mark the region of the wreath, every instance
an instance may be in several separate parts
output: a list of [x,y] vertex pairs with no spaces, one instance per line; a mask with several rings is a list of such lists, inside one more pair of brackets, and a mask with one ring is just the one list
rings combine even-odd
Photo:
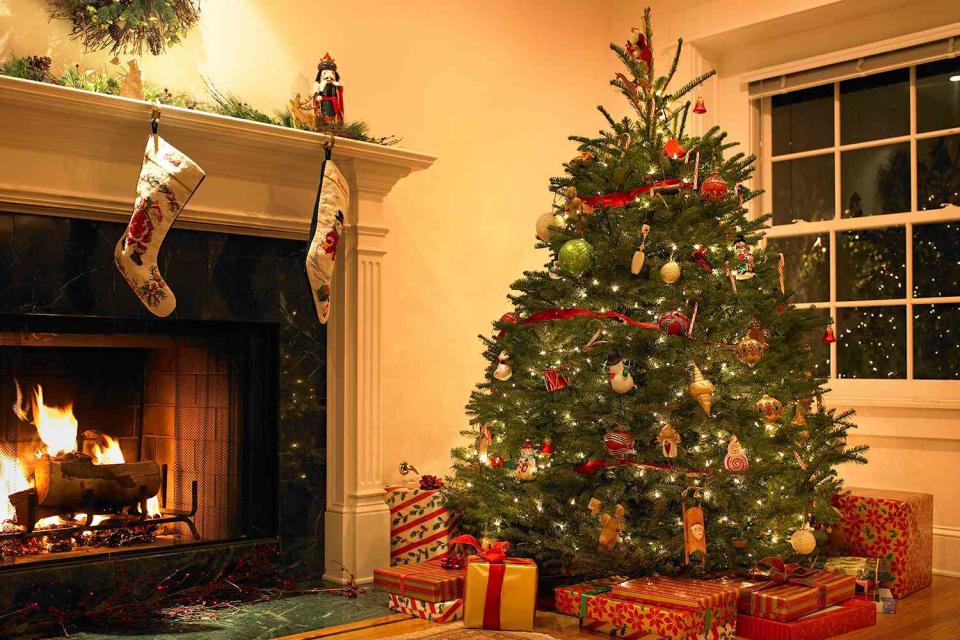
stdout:
[[112,53],[131,53],[141,56],[145,46],[152,55],[159,55],[168,47],[180,43],[199,18],[199,0],[50,0],[50,18],[69,20],[72,25],[71,37],[82,42],[87,51],[110,49]]

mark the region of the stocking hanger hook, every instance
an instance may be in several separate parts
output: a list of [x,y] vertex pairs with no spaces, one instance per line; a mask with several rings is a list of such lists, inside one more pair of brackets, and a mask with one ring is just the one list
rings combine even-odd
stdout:
[[151,131],[153,135],[158,135],[159,125],[161,114],[161,105],[158,101],[154,103],[151,114],[150,127],[151,125]]

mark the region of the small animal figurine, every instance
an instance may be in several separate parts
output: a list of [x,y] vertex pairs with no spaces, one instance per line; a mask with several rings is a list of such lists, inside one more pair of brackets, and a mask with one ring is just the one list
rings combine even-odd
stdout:
[[506,351],[502,351],[498,357],[498,364],[494,371],[493,375],[497,380],[504,381],[509,380],[512,375],[512,369],[508,362],[509,360],[509,355]]
[[632,390],[635,385],[634,379],[628,369],[626,369],[624,361],[618,352],[611,352],[608,357],[605,363],[609,377],[610,384],[613,391],[619,394],[623,394]]
[[613,550],[620,539],[620,535],[624,529],[624,519],[625,509],[622,504],[617,504],[613,514],[609,514],[605,513],[600,516],[600,523],[601,529],[599,537],[599,543],[601,547],[609,551]]

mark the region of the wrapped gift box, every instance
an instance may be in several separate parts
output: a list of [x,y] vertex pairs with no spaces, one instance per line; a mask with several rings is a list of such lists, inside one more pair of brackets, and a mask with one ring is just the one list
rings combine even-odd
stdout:
[[434,603],[451,601],[463,597],[465,569],[447,569],[442,567],[443,559],[437,558],[422,563],[402,565],[374,570],[374,585],[386,593],[412,598],[426,602]]
[[822,563],[822,568],[855,576],[859,579],[874,581],[887,581],[893,578],[890,572],[890,563],[887,559],[851,556],[827,557]]
[[782,622],[789,621],[840,603],[854,596],[856,588],[856,577],[833,571],[820,570],[810,572],[802,576],[792,577],[785,584],[772,584],[768,582],[744,582],[739,585],[739,594],[737,608],[740,613]]
[[391,611],[403,613],[437,623],[445,623],[463,619],[463,598],[442,602],[428,602],[417,599],[391,594],[388,606]]
[[609,591],[611,586],[629,580],[623,576],[613,576],[555,588],[555,608],[559,613],[581,617],[582,595],[594,595]]
[[516,558],[506,558],[501,562],[492,562],[481,556],[470,556],[467,561],[464,624],[466,628],[512,631],[532,631],[534,623],[538,568],[532,560]]
[[834,525],[831,543],[843,553],[858,556],[882,558],[889,561],[892,578],[888,586],[895,597],[900,598],[932,584],[932,531],[933,495],[927,494],[855,488],[851,488],[848,493],[834,497],[834,504],[842,514],[838,523]]
[[743,614],[739,615],[737,621],[737,636],[749,640],[820,640],[876,625],[877,611],[874,603],[858,599],[850,599],[842,603],[788,622],[776,621]]
[[734,583],[653,576],[611,584],[609,592],[594,594],[581,592],[581,627],[586,630],[621,638],[673,638],[685,640],[722,640],[735,638],[737,589]]
[[390,509],[391,519],[391,565],[414,563],[420,562],[445,555],[448,551],[449,539],[454,536],[458,517],[443,506],[441,492],[436,489],[421,489],[418,482],[412,482],[386,486],[385,500]]

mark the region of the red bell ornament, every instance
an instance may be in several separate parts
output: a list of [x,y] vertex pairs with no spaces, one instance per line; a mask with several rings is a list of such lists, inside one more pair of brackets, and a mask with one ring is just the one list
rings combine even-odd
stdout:
[[687,151],[677,139],[671,139],[664,145],[663,152],[668,159],[674,160],[678,160],[682,158],[686,155]]
[[837,341],[834,331],[832,327],[827,327],[823,336],[822,341],[825,344],[831,344]]
[[728,187],[718,172],[714,172],[705,179],[701,187],[701,197],[706,200],[713,202],[721,201],[728,195]]
[[667,312],[661,315],[658,320],[658,326],[662,331],[668,335],[685,335],[690,327],[690,319],[676,310]]
[[697,114],[703,114],[707,112],[704,102],[702,97],[698,96],[694,107],[693,108],[693,112]]

